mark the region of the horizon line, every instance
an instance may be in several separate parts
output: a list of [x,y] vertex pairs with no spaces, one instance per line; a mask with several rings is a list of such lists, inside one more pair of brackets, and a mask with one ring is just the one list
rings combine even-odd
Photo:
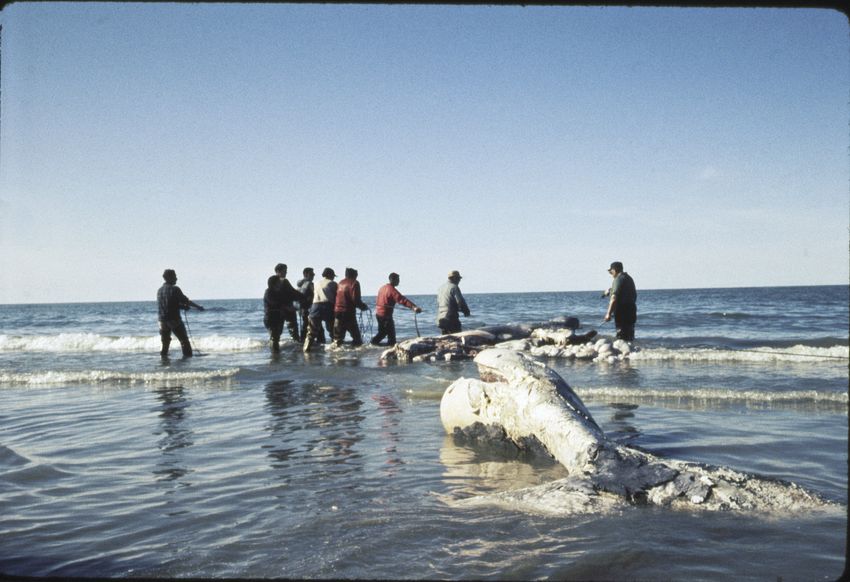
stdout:
[[[811,284],[763,285],[757,286],[749,285],[714,287],[656,288],[639,289],[639,292],[670,291],[720,290],[731,289],[763,289],[805,287],[833,287],[846,286],[850,287],[850,283],[837,283],[833,284]],[[60,301],[26,302],[0,303],[0,307],[15,306],[56,305],[78,305],[106,303],[156,303],[156,298],[151,299],[100,300],[84,301]],[[566,293],[599,293],[599,290],[591,289],[592,290],[552,291],[494,291],[464,292],[464,296],[487,295],[549,294]],[[198,298],[197,301],[233,301],[255,300],[262,301],[262,297],[232,297],[230,298]],[[406,293],[405,296],[437,296],[435,292],[429,293]],[[364,295],[362,297],[373,298],[377,295]]]

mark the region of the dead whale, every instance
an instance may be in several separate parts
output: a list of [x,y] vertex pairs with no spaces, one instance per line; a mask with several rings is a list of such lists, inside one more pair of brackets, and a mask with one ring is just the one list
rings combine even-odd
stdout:
[[557,355],[563,355],[563,348],[570,346],[585,346],[598,335],[594,329],[582,334],[575,331],[581,326],[577,318],[567,316],[540,323],[494,325],[446,335],[413,338],[402,341],[382,353],[381,360],[393,359],[405,362],[469,359],[475,357],[482,349],[506,342],[511,342],[514,348],[528,350],[550,345],[560,350]]
[[458,436],[486,434],[507,439],[522,448],[537,442],[568,470],[569,477],[539,486],[450,502],[459,505],[494,504],[548,514],[562,514],[606,511],[633,505],[649,504],[679,509],[686,508],[719,511],[788,512],[809,511],[834,505],[792,483],[759,477],[730,469],[656,457],[652,454],[608,439],[577,395],[559,375],[543,364],[520,352],[496,347],[481,351],[475,358],[481,380],[462,378],[448,386],[441,401],[440,414],[445,431]]

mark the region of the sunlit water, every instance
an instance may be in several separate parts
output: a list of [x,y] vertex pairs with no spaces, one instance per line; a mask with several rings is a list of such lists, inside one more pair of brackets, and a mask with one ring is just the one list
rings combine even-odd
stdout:
[[[614,515],[553,518],[496,508],[458,509],[443,501],[544,483],[565,476],[563,467],[544,458],[515,457],[502,448],[457,443],[442,430],[438,404],[445,387],[461,376],[478,377],[471,362],[380,365],[380,347],[305,354],[287,341],[279,357],[268,353],[260,300],[200,301],[208,310],[188,313],[193,342],[201,357],[182,361],[175,340],[170,361],[160,360],[154,302],[0,307],[0,570],[6,574],[78,576],[364,578],[515,578],[832,580],[844,569],[846,512],[799,516],[674,511],[656,507],[633,507]],[[662,456],[718,465],[794,482],[846,507],[847,487],[848,288],[843,286],[757,289],[639,291],[638,352],[616,364],[546,359],[574,388],[608,436]],[[604,335],[614,333],[611,324],[599,325],[605,306],[598,293],[468,295],[473,316],[464,320],[465,328],[572,315]],[[400,338],[435,334],[433,297],[413,297],[428,310],[416,319],[405,309],[395,315]]]

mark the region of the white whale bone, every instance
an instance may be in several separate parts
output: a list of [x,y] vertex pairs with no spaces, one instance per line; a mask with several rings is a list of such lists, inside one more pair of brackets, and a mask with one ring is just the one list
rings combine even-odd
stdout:
[[675,460],[665,460],[643,451],[614,442],[606,437],[580,399],[557,373],[520,352],[493,348],[481,352],[475,359],[481,380],[462,378],[448,386],[441,402],[441,419],[447,433],[463,432],[477,426],[498,427],[490,434],[503,435],[518,444],[535,439],[567,469],[570,477],[540,486],[505,492],[459,502],[463,505],[490,503],[545,513],[567,514],[611,509],[631,504],[654,504],[678,509],[684,508],[720,511],[791,512],[841,509],[838,504],[827,501],[795,484],[738,472],[724,467],[713,467]]

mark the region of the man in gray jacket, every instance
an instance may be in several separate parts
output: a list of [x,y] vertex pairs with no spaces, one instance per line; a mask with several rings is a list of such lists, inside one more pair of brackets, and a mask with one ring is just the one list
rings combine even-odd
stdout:
[[437,297],[437,324],[443,334],[455,333],[461,331],[461,324],[459,318],[459,312],[462,312],[466,317],[470,316],[470,311],[462,294],[458,285],[462,277],[457,270],[452,270],[448,276],[448,281],[441,286],[438,290]]

